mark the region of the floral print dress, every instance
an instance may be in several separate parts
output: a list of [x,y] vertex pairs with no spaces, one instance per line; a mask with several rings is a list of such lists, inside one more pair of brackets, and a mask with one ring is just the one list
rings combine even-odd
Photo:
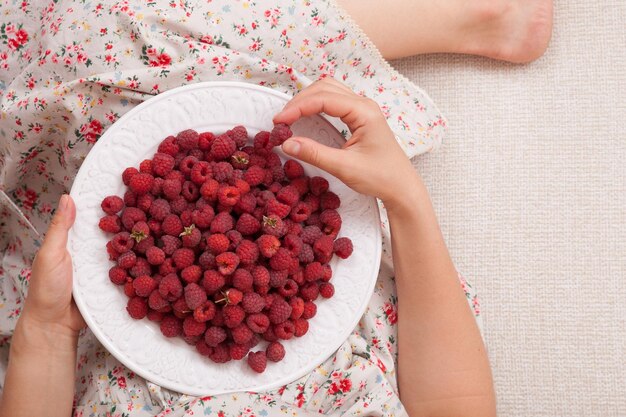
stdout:
[[[0,318],[0,371],[3,378],[11,335],[27,292],[31,263],[61,193],[68,191],[84,157],[107,128],[132,107],[167,89],[201,81],[232,80],[264,85],[293,95],[319,77],[331,76],[377,101],[409,158],[440,145],[446,122],[427,95],[391,68],[349,17],[333,1],[173,0],[0,0]],[[108,353],[87,329],[80,338],[75,405],[75,416],[183,416],[190,415],[251,416],[288,415],[292,416],[331,415],[406,416],[396,384],[396,297],[390,253],[388,225],[381,206],[384,251],[378,283],[367,310],[356,329],[335,354],[308,375],[275,391],[259,393],[241,393],[199,398],[168,391],[137,376]],[[460,282],[477,317],[480,313],[477,297],[462,277]]]

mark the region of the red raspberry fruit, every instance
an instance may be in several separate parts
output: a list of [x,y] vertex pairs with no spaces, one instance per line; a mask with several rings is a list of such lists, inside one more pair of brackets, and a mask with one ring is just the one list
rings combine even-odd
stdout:
[[324,270],[322,264],[318,262],[313,262],[306,265],[304,272],[304,276],[305,280],[311,282],[316,281],[322,278],[324,274]]
[[237,187],[231,186],[223,186],[218,189],[218,200],[222,205],[229,206],[235,206],[239,200],[240,196],[240,191]]
[[283,247],[287,249],[293,257],[298,257],[302,251],[303,245],[302,239],[298,236],[293,234],[287,234],[283,240]]
[[166,255],[172,255],[174,252],[176,250],[182,246],[182,242],[176,237],[168,235],[163,235],[160,240],[157,244],[163,250]]
[[292,257],[291,252],[287,249],[282,247],[277,250],[275,255],[270,258],[269,264],[272,269],[276,271],[281,271],[289,269],[291,263]]
[[124,185],[128,186],[132,177],[139,172],[136,168],[132,167],[129,167],[124,170],[122,174],[122,178]]
[[239,264],[239,258],[235,253],[231,252],[225,252],[216,256],[216,261],[217,267],[220,273],[224,275],[229,275],[235,272],[236,269]]
[[171,201],[175,199],[180,196],[182,189],[182,183],[175,179],[167,179],[163,182],[162,189],[162,193],[167,199]]
[[322,263],[327,263],[331,259],[333,252],[333,238],[330,236],[325,236],[325,235],[316,240],[313,245],[313,249],[315,254],[316,259]]
[[202,281],[202,285],[208,294],[212,294],[220,290],[226,283],[225,277],[217,271],[213,270],[208,270],[204,272],[204,276]]
[[280,298],[281,299],[275,299],[272,304],[269,311],[269,318],[272,324],[276,324],[281,323],[285,321],[290,317],[292,309],[291,307],[284,299]]
[[339,214],[336,210],[328,209],[323,211],[320,215],[320,221],[322,222],[323,226],[322,230],[324,234],[335,237],[338,233],[341,228],[342,220]]
[[233,273],[232,280],[232,285],[236,288],[243,292],[248,292],[252,291],[253,287],[253,279],[252,274],[248,271],[244,269],[239,268]]
[[183,231],[183,225],[180,217],[174,214],[168,214],[162,222],[161,227],[162,233],[172,236],[179,236]]
[[323,210],[328,209],[338,209],[340,206],[340,200],[338,196],[334,193],[330,191],[327,191],[320,195],[320,205]]
[[226,340],[227,336],[226,330],[220,327],[212,326],[207,329],[205,333],[205,343],[209,346],[214,347]]
[[241,148],[245,146],[248,140],[248,132],[244,126],[238,125],[228,132],[228,134],[234,141],[237,147]]
[[301,298],[306,301],[313,301],[317,299],[319,295],[319,288],[317,283],[313,282],[308,282],[301,287],[299,293]]
[[250,348],[246,345],[242,345],[234,343],[232,343],[228,345],[229,349],[229,353],[232,359],[235,360],[240,360],[244,358],[248,353]]
[[194,263],[195,257],[193,250],[188,248],[182,248],[175,250],[173,254],[172,253],[172,258],[175,264],[178,269],[183,269],[190,266]]
[[290,316],[291,319],[294,320],[299,318],[303,315],[305,303],[300,297],[292,297],[289,301],[289,303],[292,308],[292,312]]
[[159,285],[159,292],[164,299],[168,301],[175,301],[179,299],[183,293],[183,289],[182,285],[176,274],[167,274],[160,282]]
[[204,132],[199,134],[198,144],[198,148],[204,151],[206,151],[210,150],[211,145],[214,139],[215,139],[215,135],[211,132]]
[[267,363],[266,353],[263,351],[256,352],[249,352],[247,360],[249,367],[257,373],[261,373],[265,370]]
[[234,228],[234,220],[232,216],[228,213],[224,212],[219,212],[215,217],[211,223],[210,230],[211,233],[225,233]]
[[246,236],[254,234],[258,232],[261,228],[261,224],[256,218],[251,215],[247,213],[243,213],[239,218],[236,224],[236,230],[240,232],[241,234]]
[[134,297],[129,299],[126,308],[130,316],[135,319],[140,319],[144,318],[147,314],[148,310],[147,301],[145,298],[139,297]]
[[192,168],[190,174],[190,178],[192,182],[200,186],[207,180],[211,178],[212,172],[211,166],[208,162],[204,161],[200,161],[195,164]]
[[292,338],[295,332],[295,328],[294,324],[290,321],[286,321],[281,323],[273,325],[274,334],[280,339],[284,340],[288,340]]
[[212,301],[208,300],[194,310],[193,315],[194,319],[199,322],[205,322],[211,320],[215,315],[216,309],[215,305]]
[[334,295],[335,289],[334,291],[334,287],[333,283],[325,282],[321,284],[320,283],[319,290],[320,295],[324,298],[330,298]]
[[197,351],[202,355],[207,357],[213,354],[214,350],[213,348],[207,345],[203,339],[202,339],[198,341],[197,341],[195,345]]
[[244,169],[248,168],[250,157],[246,152],[240,151],[235,151],[231,157],[231,162],[232,166],[236,169]]
[[327,282],[332,278],[332,269],[330,265],[328,264],[324,264],[326,265],[323,265],[324,270],[324,274],[322,278],[322,281]]
[[265,267],[261,265],[257,265],[251,271],[253,278],[254,285],[257,287],[262,287],[269,286],[270,280],[270,276],[269,271]]
[[135,265],[130,268],[129,272],[132,277],[138,277],[144,275],[151,275],[151,267],[145,258],[137,257]]
[[153,290],[157,288],[157,283],[152,277],[148,276],[140,276],[133,281],[133,286],[137,295],[141,297],[148,297]]
[[223,134],[216,137],[212,143],[210,153],[212,157],[216,160],[224,160],[228,158],[236,151],[237,147],[235,141],[225,134]]
[[128,231],[132,230],[135,223],[141,221],[145,222],[147,220],[146,215],[143,211],[137,208],[133,207],[128,207],[122,212],[121,219],[122,224]]
[[262,131],[258,133],[254,136],[253,144],[254,150],[258,152],[262,151],[267,152],[270,148],[270,132],[266,131]]
[[288,277],[288,271],[286,270],[277,271],[272,269],[269,273],[270,273],[270,286],[274,288],[278,288],[283,286],[285,283]]
[[260,334],[265,333],[270,326],[269,318],[265,314],[261,313],[254,313],[247,316],[246,321],[247,326],[254,332]]
[[249,240],[242,240],[240,244],[237,247],[235,251],[237,255],[240,259],[241,265],[250,265],[254,264],[257,260],[259,256],[259,249],[257,245],[253,242]]
[[283,346],[280,342],[270,342],[266,349],[266,355],[268,360],[275,362],[279,362],[284,358],[285,354],[285,350]]
[[194,129],[188,129],[183,131],[179,132],[176,138],[176,141],[179,146],[181,150],[190,150],[198,147],[198,143],[199,135]]
[[185,300],[187,304],[190,309],[194,310],[204,304],[207,300],[207,296],[205,290],[195,283],[189,283],[184,289],[184,294]]
[[310,301],[305,301],[304,306],[303,315],[302,313],[302,318],[307,319],[307,320],[312,318],[316,315],[317,309],[317,308],[316,304]]
[[142,195],[147,193],[151,190],[153,183],[154,177],[147,173],[141,172],[132,176],[129,182],[129,186],[132,191],[137,195]]
[[291,185],[282,188],[278,191],[277,195],[277,199],[281,202],[291,207],[295,205],[299,200],[300,196],[297,189]]
[[206,239],[207,245],[208,250],[215,255],[222,253],[227,251],[229,246],[230,242],[226,235],[219,233],[215,233],[217,234],[212,234]]
[[228,328],[232,328],[236,327],[244,321],[245,315],[243,308],[238,305],[226,305],[222,311],[223,313],[224,323]]
[[181,334],[183,329],[182,322],[181,320],[172,315],[167,315],[163,317],[160,323],[160,329],[163,335],[167,337],[175,337]]
[[256,242],[259,248],[260,253],[267,258],[270,258],[276,254],[281,245],[279,239],[275,236],[268,234],[259,237]]
[[302,165],[298,162],[294,160],[290,159],[291,160],[286,161],[284,165],[284,172],[288,179],[294,179],[300,177],[304,175],[304,169]]
[[193,316],[189,316],[184,319],[183,326],[183,334],[187,336],[198,336],[203,334],[206,330],[206,326],[205,322],[200,322],[195,320]]
[[299,337],[300,337],[307,333],[309,328],[309,324],[307,320],[300,318],[301,319],[294,320],[294,336]]
[[336,255],[343,259],[348,258],[352,254],[353,250],[353,246],[352,242],[348,237],[342,237],[334,241],[333,250]]
[[181,194],[188,202],[192,202],[192,203],[196,201],[199,195],[199,190],[197,185],[190,181],[185,181],[182,186]]
[[99,228],[104,231],[110,233],[116,233],[120,232],[121,228],[121,223],[120,218],[116,215],[108,215],[101,218],[99,222]]
[[307,194],[304,199],[303,202],[307,204],[310,208],[311,209],[311,213],[318,211],[320,207],[320,197],[316,196],[312,194]]
[[271,215],[269,216],[263,216],[262,229],[264,233],[275,236],[280,237],[286,232],[286,229],[281,218],[275,215]]
[[213,353],[209,357],[213,362],[218,363],[225,363],[231,360],[229,348],[226,344],[220,344],[214,348]]
[[278,289],[278,293],[282,296],[286,298],[292,297],[298,293],[298,284],[292,279],[287,279],[285,283],[280,287]]
[[252,187],[257,186],[263,182],[265,177],[266,171],[259,166],[255,166],[250,167],[244,174],[244,180]]
[[150,294],[148,298],[148,304],[151,309],[160,311],[164,309],[169,308],[169,302],[162,297],[158,289],[154,289]]
[[315,176],[310,178],[310,190],[313,195],[319,196],[328,191],[329,187],[329,182],[324,178],[319,176]]
[[124,208],[124,201],[118,196],[112,195],[114,196],[108,196],[104,198],[101,204],[101,207],[104,212],[110,215],[115,215]]
[[171,208],[170,210],[170,205],[166,200],[162,199],[157,199],[152,202],[149,211],[149,213],[152,219],[160,221],[164,220],[166,216],[170,214]]
[[129,298],[135,297],[136,296],[133,285],[131,281],[127,281],[124,285],[124,291],[125,295]]
[[202,229],[209,228],[215,216],[214,209],[209,205],[207,205],[198,210],[194,210],[192,213],[192,222],[198,227]]
[[265,306],[265,302],[263,297],[258,294],[253,292],[250,292],[243,295],[242,307],[246,313],[258,313],[262,311]]
[[133,267],[135,265],[137,258],[134,252],[130,251],[128,251],[123,253],[118,256],[117,261],[118,266],[124,269],[129,269]]
[[164,177],[172,171],[175,165],[175,161],[173,156],[166,153],[159,152],[154,155],[152,162],[152,173],[156,176],[160,177]]
[[270,134],[270,138],[269,139],[271,146],[277,146],[282,145],[283,142],[292,136],[292,132],[287,124],[280,123],[275,125]]
[[149,237],[150,231],[149,227],[147,223],[143,221],[139,221],[133,225],[132,232],[129,236],[133,240],[138,243]]
[[169,136],[159,144],[158,148],[158,152],[164,153],[168,154],[172,156],[175,156],[179,151],[180,150],[175,137],[173,136]]
[[265,206],[265,214],[268,216],[275,215],[282,219],[286,218],[290,214],[291,208],[289,205],[282,203],[275,199],[271,199],[273,200],[269,200]]
[[125,283],[128,277],[126,271],[122,268],[118,266],[113,266],[109,271],[109,277],[111,281],[112,282],[117,285],[121,285]]
[[290,219],[298,223],[306,221],[312,213],[310,206],[306,203],[301,201],[297,202],[291,211],[290,215]]
[[111,241],[112,246],[117,252],[122,253],[128,251],[132,249],[135,241],[131,237],[131,235],[127,232],[121,232],[116,234]]
[[231,330],[231,335],[234,342],[238,344],[242,344],[242,345],[247,343],[251,340],[254,335],[251,329],[244,323],[242,323],[236,327]]

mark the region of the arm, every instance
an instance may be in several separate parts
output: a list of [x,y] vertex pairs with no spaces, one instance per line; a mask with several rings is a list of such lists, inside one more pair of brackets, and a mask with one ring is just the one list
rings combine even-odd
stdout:
[[290,124],[301,117],[322,112],[339,117],[351,128],[352,136],[341,150],[326,147],[310,139],[299,137],[289,139],[282,145],[285,153],[324,169],[358,192],[379,197],[386,205],[392,231],[392,246],[398,294],[399,322],[399,385],[401,398],[408,412],[415,416],[495,416],[495,399],[488,359],[476,324],[460,287],[455,269],[449,256],[426,190],[421,180],[395,140],[376,102],[357,96],[337,81],[325,79],[302,91],[273,120]]
[[44,243],[33,264],[29,292],[23,311],[17,323],[12,340],[2,401],[0,405],[0,417],[24,417],[31,416],[68,417],[72,415],[77,342],[79,330],[84,327],[84,322],[71,298],[72,274],[72,266],[70,256],[66,249],[67,233],[73,223],[75,215],[74,205],[68,196],[63,196],[48,232]]

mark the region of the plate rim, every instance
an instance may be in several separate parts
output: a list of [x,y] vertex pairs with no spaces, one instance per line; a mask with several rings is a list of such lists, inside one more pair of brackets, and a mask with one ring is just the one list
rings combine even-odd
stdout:
[[[257,390],[253,387],[242,390],[233,389],[211,390],[205,392],[196,390],[182,382],[161,379],[161,376],[137,364],[130,358],[109,341],[92,317],[78,288],[77,281],[73,279],[72,286],[72,296],[89,329],[103,347],[123,365],[147,381],[179,393],[195,396],[212,395],[220,395],[238,392],[263,392],[272,390],[293,382],[309,373],[334,354],[349,337],[358,324],[366,310],[375,288],[377,279],[371,279],[366,295],[359,308],[360,313],[352,322],[351,326],[337,338],[339,341],[336,347],[318,363],[312,363],[308,366],[302,368],[295,377],[291,376],[280,378],[270,384],[266,384]],[[265,86],[236,81],[206,81],[174,88],[145,100],[123,115],[106,130],[89,152],[82,163],[81,168],[92,156],[109,133],[117,130],[116,125],[121,126],[124,121],[131,118],[157,100],[166,99],[170,96],[189,90],[218,87],[239,88],[255,90],[276,96],[282,99],[290,100],[292,96]],[[376,267],[375,271],[379,270],[382,258],[382,232],[380,227],[376,227],[375,242],[376,253],[374,259]],[[376,217],[380,225],[381,217],[376,197],[366,196],[373,201]],[[340,133],[326,114],[318,114],[330,127]],[[68,252],[72,253],[70,245],[74,240],[73,226],[69,233],[67,246]],[[81,169],[79,169],[72,184],[70,195],[74,193],[77,182],[81,175]],[[76,271],[73,262],[72,269],[75,275]]]

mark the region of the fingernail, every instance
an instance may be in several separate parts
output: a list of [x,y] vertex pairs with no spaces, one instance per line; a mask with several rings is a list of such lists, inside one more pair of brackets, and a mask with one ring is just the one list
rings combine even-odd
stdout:
[[301,147],[300,143],[294,140],[288,140],[283,143],[282,147],[285,152],[292,155],[298,155],[299,152]]
[[67,194],[63,194],[60,199],[59,202],[57,210],[62,213],[63,212],[67,209],[69,201],[69,197]]

